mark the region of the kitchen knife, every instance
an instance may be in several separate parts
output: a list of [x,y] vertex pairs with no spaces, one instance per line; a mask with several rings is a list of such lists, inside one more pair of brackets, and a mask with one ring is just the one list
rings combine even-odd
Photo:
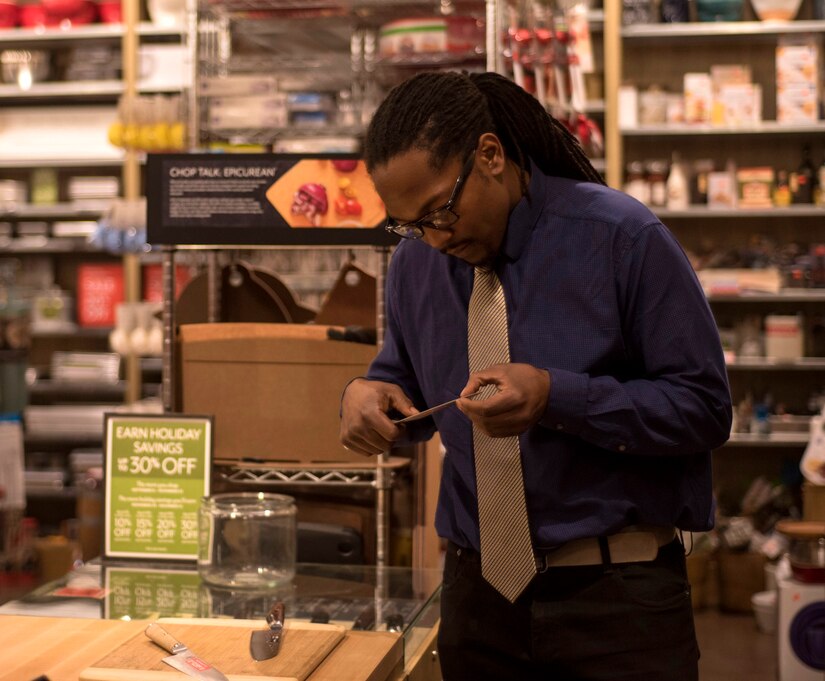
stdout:
[[269,629],[252,631],[250,641],[250,652],[253,659],[257,661],[262,661],[276,656],[279,652],[283,636],[284,622],[284,604],[278,600],[272,607],[267,615],[266,619]]
[[[453,404],[463,398],[459,397],[445,402],[420,412],[411,416],[396,420],[392,422],[397,425],[418,420],[424,418]],[[480,390],[463,397],[465,398],[471,398],[480,394]]]
[[146,636],[165,650],[172,653],[172,656],[164,658],[164,662],[178,670],[203,681],[229,681],[225,675],[197,656],[182,643],[178,641],[168,632],[156,623],[151,623],[145,630]]

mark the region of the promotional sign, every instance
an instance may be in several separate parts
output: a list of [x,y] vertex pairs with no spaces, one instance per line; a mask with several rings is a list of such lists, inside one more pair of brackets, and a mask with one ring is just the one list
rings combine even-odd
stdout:
[[304,155],[290,154],[150,154],[147,163],[147,187],[148,241],[153,244],[194,245],[249,245],[320,246],[393,245],[399,239],[384,230],[386,212],[361,159],[347,154]]
[[213,427],[211,417],[164,414],[153,415],[107,414],[105,426],[105,469],[104,558],[133,558],[183,560],[196,560],[198,551],[198,512],[202,497],[208,496],[210,483]]
[[154,619],[158,617],[196,617],[201,615],[201,597],[200,578],[196,570],[155,569],[103,566],[105,595],[104,606],[104,619]]

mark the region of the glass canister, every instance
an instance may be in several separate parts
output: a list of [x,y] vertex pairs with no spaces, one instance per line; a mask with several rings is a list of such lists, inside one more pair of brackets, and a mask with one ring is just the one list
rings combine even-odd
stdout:
[[203,581],[223,587],[256,589],[271,588],[290,581],[294,577],[297,546],[297,528],[295,500],[289,495],[262,493],[225,493],[202,498],[199,516],[199,545],[198,570]]
[[776,523],[776,530],[788,537],[790,541],[789,552],[789,560],[793,576],[800,581],[810,583],[825,584],[825,521],[804,521],[782,520]]

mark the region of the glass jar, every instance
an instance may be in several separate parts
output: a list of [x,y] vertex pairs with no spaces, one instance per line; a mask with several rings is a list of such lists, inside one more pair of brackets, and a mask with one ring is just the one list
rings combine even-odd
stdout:
[[203,498],[199,515],[199,543],[198,570],[203,581],[222,587],[256,589],[271,588],[290,581],[294,577],[297,547],[297,527],[295,502],[291,496],[267,493],[226,493]]
[[777,523],[776,529],[790,539],[789,554],[789,560],[793,576],[801,582],[825,584],[825,522],[781,520]]

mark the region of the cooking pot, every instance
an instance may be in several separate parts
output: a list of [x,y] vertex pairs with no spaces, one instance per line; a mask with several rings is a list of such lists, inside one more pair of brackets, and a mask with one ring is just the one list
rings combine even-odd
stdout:
[[2,80],[6,83],[15,83],[22,89],[29,89],[33,83],[46,80],[49,74],[49,52],[42,50],[5,50],[0,53],[0,64],[2,68]]
[[777,523],[776,529],[790,539],[789,559],[793,576],[800,581],[811,583],[825,583],[825,522],[819,521],[804,521],[782,520]]

